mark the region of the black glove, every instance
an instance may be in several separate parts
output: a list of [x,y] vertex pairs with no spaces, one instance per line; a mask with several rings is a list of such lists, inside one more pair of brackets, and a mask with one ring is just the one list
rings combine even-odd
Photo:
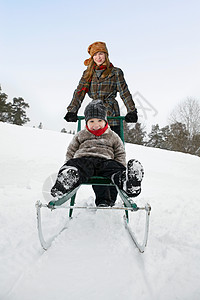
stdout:
[[125,119],[126,122],[129,123],[136,123],[138,119],[137,110],[136,108],[135,110],[130,112],[126,114]]
[[78,118],[77,119],[77,114],[72,112],[67,112],[67,113],[64,118],[67,122],[77,122]]

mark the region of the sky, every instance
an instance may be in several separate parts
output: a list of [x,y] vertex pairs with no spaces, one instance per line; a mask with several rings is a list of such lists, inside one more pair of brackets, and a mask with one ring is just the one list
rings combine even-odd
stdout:
[[[40,0],[18,1],[10,0],[4,1],[0,0],[0,7],[1,15],[0,22],[1,32],[0,55],[0,82],[2,91],[8,95],[8,101],[12,101],[13,97],[21,97],[31,106],[26,112],[31,121],[26,126],[38,126],[41,121],[44,129],[59,131],[63,128],[69,130],[74,128],[75,124],[67,123],[63,118],[82,74],[85,69],[84,60],[89,57],[87,49],[90,44],[96,41],[105,41],[109,52],[109,57],[113,65],[122,69],[127,83],[139,113],[139,121],[147,126],[158,123],[161,127],[167,125],[169,115],[176,105],[188,97],[200,100],[200,41],[199,36],[200,20],[199,16],[200,6],[200,1],[191,0],[147,1],[123,0],[102,0],[98,2],[87,0],[62,1]],[[91,100],[86,96],[78,114],[83,114],[84,108]],[[117,97],[122,115],[126,115],[126,110],[119,96]]]

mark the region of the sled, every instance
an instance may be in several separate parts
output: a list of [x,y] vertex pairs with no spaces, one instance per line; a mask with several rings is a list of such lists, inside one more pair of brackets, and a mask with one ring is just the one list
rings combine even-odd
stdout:
[[[143,207],[138,207],[138,205],[134,202],[133,198],[129,197],[126,193],[118,188],[110,179],[104,177],[92,176],[87,182],[82,184],[60,198],[54,201],[54,199],[47,204],[43,204],[39,201],[36,202],[37,220],[38,235],[42,247],[45,251],[50,247],[52,242],[62,231],[66,229],[65,226],[58,234],[54,235],[48,242],[44,238],[42,229],[41,212],[41,208],[49,208],[52,212],[56,209],[65,209],[69,210],[69,218],[71,221],[74,209],[101,210],[120,210],[124,211],[124,217],[125,227],[135,245],[141,253],[143,253],[147,244],[149,228],[149,222],[151,207],[148,203]],[[81,185],[90,185],[115,186],[121,199],[123,204],[122,206],[104,207],[79,206],[75,205],[76,194]],[[142,243],[139,243],[129,221],[129,213],[135,213],[139,211],[145,211],[145,223],[144,234]],[[118,119],[120,120],[120,126],[121,138],[124,144],[124,140],[123,123],[124,117],[109,117],[107,118]],[[81,131],[81,121],[85,118],[82,116],[78,116],[78,126],[77,131]],[[67,205],[62,205],[70,199],[70,204],[66,206]]]

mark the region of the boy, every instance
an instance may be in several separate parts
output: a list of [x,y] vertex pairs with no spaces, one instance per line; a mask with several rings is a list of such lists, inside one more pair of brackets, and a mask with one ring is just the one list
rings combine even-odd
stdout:
[[[139,195],[141,191],[141,182],[144,174],[142,164],[135,160],[130,160],[128,163],[126,169],[126,155],[123,143],[117,134],[111,130],[107,122],[106,112],[106,108],[101,100],[92,100],[87,106],[84,111],[86,126],[86,128],[77,133],[68,147],[66,155],[66,162],[60,170],[55,184],[51,190],[52,197],[60,198],[70,191],[93,176],[101,176],[109,178],[121,189],[125,191],[128,196],[135,197]],[[109,194],[109,187],[103,186],[101,190],[96,188],[98,186],[93,186],[94,191],[96,196],[95,203],[98,206],[113,206],[116,199],[110,199]]]

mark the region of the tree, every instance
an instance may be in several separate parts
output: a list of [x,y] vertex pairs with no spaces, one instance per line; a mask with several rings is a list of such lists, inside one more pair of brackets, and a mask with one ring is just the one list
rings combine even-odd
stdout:
[[145,127],[144,125],[143,127],[141,123],[136,123],[135,126],[136,127],[132,129],[132,133],[134,144],[143,145],[144,143],[144,139],[146,135]]
[[152,130],[150,134],[148,135],[149,139],[146,143],[147,146],[164,149],[174,151],[184,152],[188,152],[189,146],[189,134],[186,128],[185,124],[184,124],[177,122],[176,123],[169,125],[171,126],[168,125],[160,129],[158,124],[152,126]]
[[144,144],[144,139],[146,135],[146,131],[144,131],[145,127],[144,125],[143,127],[141,123],[137,123],[131,128],[125,121],[124,123],[124,136],[125,142],[137,144],[142,145]]
[[20,98],[13,98],[13,103],[11,107],[10,113],[11,115],[11,119],[10,123],[18,125],[22,125],[30,121],[30,120],[26,115],[26,109],[29,108],[29,104],[25,102],[23,98],[19,97]]
[[199,134],[193,135],[192,140],[191,138],[190,145],[188,151],[190,154],[194,154],[195,155],[200,156],[200,132]]
[[7,121],[8,115],[8,109],[6,101],[7,101],[8,96],[4,93],[1,92],[1,85],[0,87],[0,121],[5,122]]
[[158,148],[162,148],[163,142],[162,132],[161,131],[158,124],[152,126],[152,129],[149,135],[148,134],[149,139],[146,143],[147,146],[152,147]]
[[175,123],[170,125],[170,133],[168,137],[168,141],[167,141],[169,146],[169,150],[183,152],[188,152],[188,148],[189,134],[188,130],[186,129],[186,125],[178,122]]
[[66,129],[64,127],[61,131],[61,133],[67,133]]
[[8,96],[4,93],[1,92],[1,85],[0,88],[0,121],[5,122],[7,122],[13,124],[22,125],[31,120],[26,116],[26,111],[25,113],[26,108],[30,108],[28,104],[24,102],[24,99],[20,97],[18,98],[13,98],[13,103],[10,102],[6,103]]
[[40,124],[38,126],[39,129],[43,129],[43,125],[41,121]]
[[171,145],[170,142],[170,134],[171,134],[170,130],[170,126],[168,125],[160,129],[160,134],[162,138],[162,141],[160,143],[160,148],[168,150],[170,150]]
[[192,97],[188,97],[183,101],[174,109],[170,115],[169,119],[170,123],[175,123],[179,122],[180,123],[185,124],[187,130],[188,130],[190,138],[194,135],[200,132],[200,102]]

